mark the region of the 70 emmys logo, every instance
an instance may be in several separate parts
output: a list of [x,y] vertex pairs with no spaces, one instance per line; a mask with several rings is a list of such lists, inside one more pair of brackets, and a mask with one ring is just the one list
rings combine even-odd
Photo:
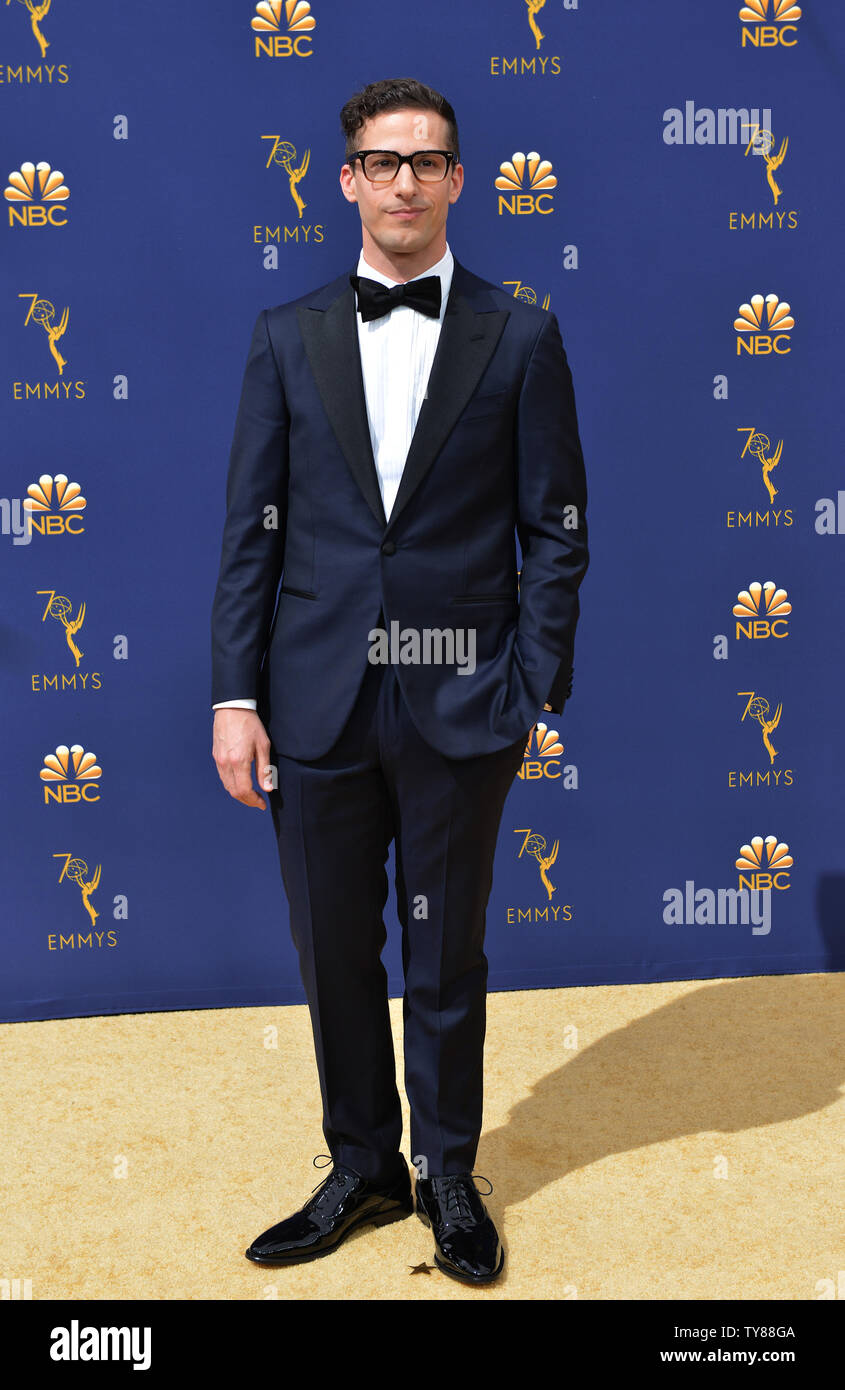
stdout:
[[[741,47],[749,45],[758,48],[791,47],[797,45],[797,31],[795,23],[802,15],[802,9],[790,0],[749,0],[739,9],[739,18],[743,25],[741,32]],[[755,27],[748,28],[749,23]]]
[[[50,10],[51,0],[41,0],[41,4],[33,0],[20,0],[20,3],[24,4],[29,13],[32,33],[39,47],[42,59],[46,58],[46,50],[50,45],[39,26],[40,21],[44,19]],[[10,0],[6,0],[7,8]]]
[[[254,45],[255,56],[282,57],[296,56],[303,57],[313,56],[310,37],[306,37],[315,29],[316,23],[307,0],[259,0],[256,6],[256,13],[251,22],[251,27],[255,34]],[[288,30],[286,34],[281,33],[283,26]]]

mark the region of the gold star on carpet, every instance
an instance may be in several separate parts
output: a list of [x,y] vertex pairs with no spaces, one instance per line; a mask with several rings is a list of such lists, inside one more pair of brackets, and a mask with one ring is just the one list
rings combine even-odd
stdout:
[[424,1262],[422,1264],[410,1267],[410,1274],[428,1273],[426,1274],[433,1272],[434,1266],[430,1266]]

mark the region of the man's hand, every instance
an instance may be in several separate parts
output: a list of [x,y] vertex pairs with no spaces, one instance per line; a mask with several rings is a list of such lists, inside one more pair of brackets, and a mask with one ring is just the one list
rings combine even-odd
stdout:
[[213,730],[213,755],[221,781],[230,795],[247,806],[266,809],[266,802],[253,787],[252,778],[253,762],[255,766],[256,781],[269,792],[273,785],[270,779],[270,740],[258,715],[250,710],[228,708],[215,711]]

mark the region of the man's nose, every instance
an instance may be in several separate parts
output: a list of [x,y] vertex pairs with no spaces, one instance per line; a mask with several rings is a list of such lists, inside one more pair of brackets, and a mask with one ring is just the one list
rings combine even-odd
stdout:
[[395,177],[395,181],[394,186],[395,190],[405,195],[412,195],[416,194],[417,188],[417,182],[410,164],[405,163],[401,165]]

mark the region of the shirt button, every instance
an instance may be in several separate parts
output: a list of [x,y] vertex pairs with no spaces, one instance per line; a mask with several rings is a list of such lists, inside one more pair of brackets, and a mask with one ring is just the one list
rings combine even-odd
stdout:
[[394,554],[396,550],[396,546],[394,542],[390,540],[383,542],[381,549],[382,553],[389,556]]

